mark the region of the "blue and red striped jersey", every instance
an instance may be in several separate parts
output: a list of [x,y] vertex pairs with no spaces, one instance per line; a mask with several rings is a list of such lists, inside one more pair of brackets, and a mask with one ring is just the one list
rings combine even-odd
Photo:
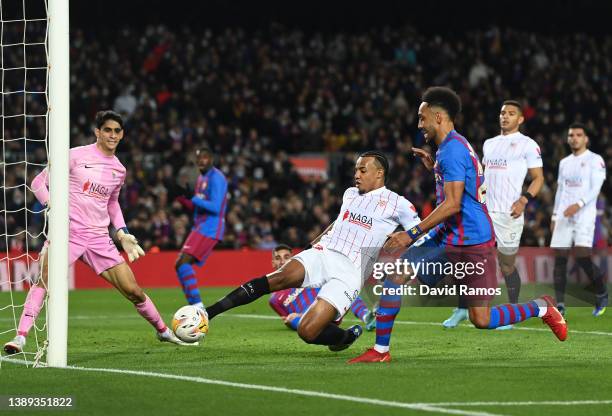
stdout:
[[452,130],[441,143],[436,154],[436,161],[434,165],[434,170],[436,185],[436,197],[438,205],[444,201],[444,183],[458,181],[464,182],[465,186],[461,202],[461,211],[447,219],[440,228],[438,236],[445,245],[462,246],[480,244],[490,241],[494,235],[491,221],[485,203],[486,188],[484,184],[484,172],[477,155],[465,137]]
[[205,173],[199,176],[197,180],[192,201],[194,205],[194,224],[193,229],[197,231],[204,236],[218,240],[222,240],[225,228],[225,215],[227,207],[227,181],[224,175],[219,169],[213,167]]

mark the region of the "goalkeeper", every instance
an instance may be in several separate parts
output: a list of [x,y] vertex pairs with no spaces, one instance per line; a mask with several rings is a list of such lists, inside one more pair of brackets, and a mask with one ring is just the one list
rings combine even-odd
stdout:
[[[126,175],[126,170],[115,155],[117,147],[124,135],[122,116],[112,111],[101,111],[96,114],[95,129],[96,143],[70,149],[69,184],[69,261],[72,265],[79,257],[98,274],[112,285],[125,297],[134,304],[137,312],[156,329],[158,340],[184,345],[166,325],[152,301],[139,286],[132,271],[118,251],[109,235],[108,227],[110,223],[118,230],[116,235],[131,263],[145,254],[136,239],[127,229],[118,201],[118,197]],[[41,278],[30,288],[19,323],[16,337],[5,345],[4,349],[7,354],[14,354],[23,351],[26,337],[41,310],[45,298],[47,281],[47,248],[50,241],[46,241],[40,255],[41,269]],[[32,180],[31,187],[37,199],[49,208],[48,172],[46,168]]]

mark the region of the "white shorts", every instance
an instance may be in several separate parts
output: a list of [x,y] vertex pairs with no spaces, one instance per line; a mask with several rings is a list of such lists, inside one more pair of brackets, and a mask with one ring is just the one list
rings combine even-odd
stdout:
[[348,311],[354,300],[358,297],[362,284],[360,273],[358,269],[347,257],[340,253],[318,246],[321,248],[313,248],[303,251],[292,258],[301,262],[305,269],[305,276],[302,287],[308,287],[321,288],[317,297],[323,299],[332,305],[338,312],[336,319],[340,319]]
[[573,246],[584,247],[592,247],[593,243],[595,228],[595,223],[593,222],[586,224],[574,221],[570,218],[562,217],[556,220],[554,229],[552,234],[551,245],[552,248],[569,248]]
[[490,212],[489,214],[492,220],[498,249],[501,254],[508,255],[513,255],[517,253],[519,248],[524,225],[524,216],[522,215],[518,218],[513,218],[509,213],[497,212]]

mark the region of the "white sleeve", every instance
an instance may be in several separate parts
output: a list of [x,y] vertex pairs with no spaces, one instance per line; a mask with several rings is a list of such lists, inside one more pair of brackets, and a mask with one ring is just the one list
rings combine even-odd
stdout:
[[533,139],[529,139],[526,149],[525,157],[527,162],[527,168],[534,168],[543,167],[543,164],[541,155],[541,151],[539,146]]
[[486,166],[487,162],[487,158],[488,150],[487,152],[488,144],[488,140],[486,140],[483,145],[483,153],[482,164]]
[[580,199],[579,204],[583,206],[596,199],[600,193],[602,185],[606,178],[606,169],[605,164],[601,156],[598,155],[592,159],[590,169],[591,169],[590,176],[590,184],[589,188],[586,192]]
[[413,227],[419,224],[421,221],[415,208],[413,204],[403,197],[400,198],[398,205],[398,223],[405,229],[403,230],[408,230]]

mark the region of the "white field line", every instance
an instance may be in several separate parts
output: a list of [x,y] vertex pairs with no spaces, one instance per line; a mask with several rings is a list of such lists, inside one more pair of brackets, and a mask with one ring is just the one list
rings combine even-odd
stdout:
[[[264,391],[302,396],[328,399],[352,402],[378,406],[382,406],[415,410],[433,413],[454,415],[471,416],[504,416],[502,415],[485,412],[450,409],[436,406],[432,404],[415,404],[393,401],[337,394],[323,392],[254,384],[240,383],[190,376],[186,376],[163,373],[105,368],[93,368],[73,366],[68,366],[64,369],[76,371],[106,373],[128,375],[175,380],[237,388]],[[18,360],[2,357],[0,360],[17,364],[27,364],[22,360]]]
[[[612,405],[612,400],[588,400],[566,401],[498,401],[458,402],[418,403],[409,403],[358,397],[306,390],[291,389],[280,387],[252,384],[231,382],[200,377],[185,376],[162,373],[106,368],[92,368],[73,366],[67,366],[66,369],[78,371],[122,374],[176,380],[218,385],[229,387],[276,392],[303,396],[324,398],[368,404],[410,409],[436,413],[472,416],[502,416],[484,412],[472,412],[445,408],[450,407],[502,406],[506,407],[523,406],[577,406],[600,405]],[[26,361],[3,357],[0,360],[16,364],[27,364]]]
[[413,403],[416,404],[442,406],[451,406],[449,407],[458,406],[464,407],[479,406],[575,406],[598,405],[612,405],[612,400],[578,400],[574,401],[527,401],[505,402],[498,402],[494,401],[488,402],[451,402],[429,403]]
[[[95,315],[80,315],[70,316],[69,320],[105,319],[142,319],[137,313],[127,315],[115,315],[111,316]],[[217,316],[227,318],[231,317],[249,319],[277,320],[281,322],[280,318],[275,315],[243,314],[226,313]],[[395,323],[405,325],[430,326],[442,327],[441,322],[408,321],[396,320]],[[571,334],[579,334],[605,336],[612,336],[612,332],[575,330],[570,327],[569,332]],[[522,327],[519,325],[515,325],[513,330],[544,332],[550,332],[550,329],[546,328],[540,328]],[[459,327],[475,329],[470,323],[466,324],[461,324]],[[13,318],[0,318],[0,322],[13,322]],[[348,318],[344,321],[351,322],[361,322],[353,318]]]

